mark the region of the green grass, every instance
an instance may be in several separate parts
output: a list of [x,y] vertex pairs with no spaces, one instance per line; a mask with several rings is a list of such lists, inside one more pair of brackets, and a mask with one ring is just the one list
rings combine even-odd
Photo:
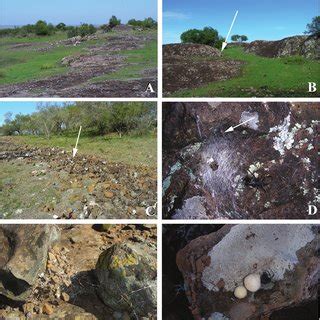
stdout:
[[115,53],[122,55],[126,57],[126,63],[128,66],[120,69],[118,71],[91,79],[92,82],[98,82],[108,80],[114,80],[133,79],[140,78],[143,71],[149,68],[155,68],[157,65],[157,41],[152,41],[144,47],[140,49],[132,50],[122,51]]
[[93,41],[89,41],[76,47],[70,46],[66,46],[56,47],[45,52],[37,51],[28,47],[16,49],[11,48],[12,44],[17,43],[49,42],[64,39],[66,39],[66,35],[58,34],[56,35],[42,38],[38,37],[32,38],[0,38],[0,84],[8,84],[19,83],[30,80],[42,78],[58,74],[62,74],[69,69],[60,64],[62,58],[77,53],[82,52],[86,46],[93,44]]
[[[150,167],[156,167],[157,157],[157,141],[155,136],[151,134],[141,136],[130,136],[126,135],[121,138],[117,135],[110,135],[95,137],[90,137],[82,136],[79,141],[78,148],[79,155],[86,154],[95,155],[104,158],[108,161],[115,162],[119,162],[131,165],[146,165]],[[38,147],[57,147],[62,148],[71,153],[76,141],[76,134],[73,136],[53,136],[50,140],[43,137],[31,136],[9,137],[16,142]]]
[[[316,94],[308,93],[308,81],[320,83],[320,62],[309,60],[302,57],[267,58],[244,52],[243,48],[235,47],[224,50],[224,59],[230,59],[244,61],[245,65],[242,68],[240,76],[228,80],[215,82],[195,89],[183,90],[174,93],[173,96],[182,97],[194,96],[195,97],[232,97],[269,96],[280,96],[284,97],[295,96],[313,96]],[[257,91],[245,90],[253,87]]]

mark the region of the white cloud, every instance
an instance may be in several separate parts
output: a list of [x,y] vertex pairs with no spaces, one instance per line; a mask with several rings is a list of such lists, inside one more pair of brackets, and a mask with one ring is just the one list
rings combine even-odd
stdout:
[[163,12],[163,17],[166,18],[183,19],[188,19],[189,17],[189,16],[183,13],[170,11],[167,11]]

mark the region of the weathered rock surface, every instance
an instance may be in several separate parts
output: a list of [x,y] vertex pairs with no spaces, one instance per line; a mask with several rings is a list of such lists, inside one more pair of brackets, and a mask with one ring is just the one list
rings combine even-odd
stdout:
[[104,303],[114,309],[125,311],[129,311],[133,316],[140,317],[146,316],[155,312],[157,304],[156,276],[157,274],[156,251],[145,243],[125,243],[120,245],[116,245],[108,249],[100,255],[99,259],[96,266],[96,274],[99,280],[100,285],[98,289],[98,292]]
[[[186,293],[194,319],[198,320],[205,319],[215,320],[220,319],[240,320],[251,319],[261,319],[262,316],[267,317],[273,312],[289,306],[295,306],[317,299],[317,291],[320,263],[317,253],[319,249],[319,227],[308,225],[228,225],[213,233],[198,238],[192,241],[177,254],[177,264],[184,278]],[[243,280],[247,275],[255,272],[261,276],[262,286],[257,292],[253,293],[248,292],[248,296],[240,300],[235,298],[233,292],[238,285],[243,285]]]
[[320,35],[315,35],[313,36],[296,36],[285,38],[281,40],[275,41],[264,41],[260,40],[254,41],[250,43],[245,46],[246,50],[245,51],[249,53],[253,53],[258,55],[272,58],[290,56],[299,55],[309,59],[320,59]]
[[[320,109],[318,104],[288,103],[172,103],[163,105],[163,209],[165,218],[186,219],[218,219],[222,218],[229,219],[243,218],[250,219],[305,219],[316,217],[308,215],[308,204],[318,205],[318,196],[316,188],[317,161],[316,136]],[[235,126],[249,119],[253,120],[229,133],[224,132],[231,126]]]
[[187,43],[183,44],[172,44],[164,45],[163,48],[163,54],[164,58],[181,56],[182,57],[188,57],[193,56],[202,57],[206,57],[210,56],[215,57],[220,57],[221,55],[221,51],[211,46],[199,44],[190,44]]
[[3,225],[0,229],[0,241],[1,245],[0,260],[0,294],[5,296],[10,299],[20,301],[25,300],[28,296],[32,287],[41,273],[45,270],[49,248],[54,241],[58,239],[58,233],[56,228],[48,225],[44,226],[40,225]]
[[163,46],[163,79],[164,91],[168,94],[172,93],[181,89],[190,89],[216,81],[225,80],[237,76],[244,62],[232,60],[224,60],[220,59],[221,53],[218,49],[206,45],[192,44],[172,44]]

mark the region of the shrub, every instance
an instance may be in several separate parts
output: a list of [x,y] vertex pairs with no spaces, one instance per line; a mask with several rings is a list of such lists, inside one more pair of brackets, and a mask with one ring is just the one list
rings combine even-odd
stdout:
[[65,24],[61,22],[62,23],[60,23],[56,25],[56,29],[60,30],[65,31],[67,28],[66,24]]
[[119,19],[117,19],[117,17],[113,15],[109,20],[109,25],[112,29],[113,28],[116,26],[121,24],[121,20]]
[[39,20],[35,25],[35,34],[41,36],[49,35],[50,34],[50,30],[46,22],[41,20]]
[[157,26],[157,22],[152,18],[150,17],[143,20],[138,20],[132,19],[128,21],[128,25],[131,25],[136,27],[149,28],[156,28]]

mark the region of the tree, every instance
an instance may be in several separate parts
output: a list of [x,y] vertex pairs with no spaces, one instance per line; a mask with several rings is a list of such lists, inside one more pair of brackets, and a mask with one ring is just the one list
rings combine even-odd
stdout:
[[246,35],[242,35],[240,36],[241,42],[243,42],[248,41],[248,37]]
[[231,38],[232,41],[237,42],[244,42],[248,40],[248,37],[245,35],[239,35],[235,34],[237,35],[232,35]]
[[307,24],[307,31],[306,29],[305,34],[315,35],[319,35],[320,33],[320,16],[317,16],[313,18],[311,23],[309,24]]
[[217,30],[210,27],[206,27],[202,30],[196,29],[191,29],[181,34],[181,41],[184,43],[195,43],[208,45],[213,46],[215,46],[218,41],[221,40],[220,38]]
[[49,35],[51,33],[53,29],[51,25],[48,26],[46,22],[42,20],[39,20],[35,25],[35,31],[36,35],[42,36]]
[[60,23],[56,25],[56,29],[64,31],[66,30],[66,24],[61,22],[62,23]]
[[112,29],[113,28],[116,26],[121,24],[121,20],[119,19],[117,19],[117,17],[113,15],[109,20],[109,25]]

